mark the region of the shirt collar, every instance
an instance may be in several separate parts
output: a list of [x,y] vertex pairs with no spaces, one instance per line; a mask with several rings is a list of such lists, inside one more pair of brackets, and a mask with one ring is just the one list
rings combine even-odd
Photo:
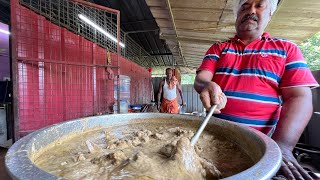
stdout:
[[[266,39],[270,38],[270,34],[268,32],[264,32],[262,35],[261,37],[260,35],[260,41],[262,39]],[[235,41],[240,41],[240,40],[236,34],[233,38],[230,38],[230,40]]]

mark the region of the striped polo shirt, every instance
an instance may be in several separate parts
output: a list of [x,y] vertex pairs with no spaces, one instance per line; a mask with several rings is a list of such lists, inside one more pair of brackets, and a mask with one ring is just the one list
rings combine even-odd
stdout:
[[261,37],[246,45],[239,39],[236,36],[225,42],[215,44],[210,47],[197,71],[204,70],[210,71],[214,74],[213,81],[217,83],[228,98],[227,106],[216,117],[244,124],[248,126],[256,129],[266,134],[270,133],[275,127],[280,117],[281,103],[281,88],[286,88],[303,86],[314,87],[319,86],[308,67],[300,50],[295,44],[284,39],[271,38],[268,33],[264,33]]

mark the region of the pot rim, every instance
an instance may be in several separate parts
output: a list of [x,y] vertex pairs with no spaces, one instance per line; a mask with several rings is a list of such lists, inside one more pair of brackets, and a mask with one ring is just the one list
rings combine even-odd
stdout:
[[[8,151],[5,158],[5,167],[10,176],[14,179],[65,179],[53,175],[39,168],[33,163],[29,157],[29,152],[36,149],[35,143],[38,143],[38,138],[44,134],[53,130],[57,131],[57,128],[61,128],[65,126],[79,125],[83,127],[77,129],[80,133],[91,128],[103,126],[107,123],[113,125],[124,125],[138,119],[147,118],[174,118],[190,120],[200,120],[202,118],[188,115],[151,113],[134,113],[132,114],[120,114],[96,116],[76,119],[52,125],[36,131],[22,138],[13,144]],[[265,152],[259,161],[254,165],[246,170],[232,176],[225,178],[225,180],[242,179],[250,179],[254,180],[261,179],[269,179],[275,175],[281,166],[282,158],[281,151],[276,142],[266,135],[252,128],[250,128],[244,125],[233,122],[212,117],[208,123],[226,127],[236,126],[241,131],[248,133],[256,138],[260,139],[264,146]],[[98,121],[105,124],[95,124],[98,126],[92,126],[88,121]],[[57,134],[57,137],[62,137]],[[119,121],[120,118],[124,119]]]

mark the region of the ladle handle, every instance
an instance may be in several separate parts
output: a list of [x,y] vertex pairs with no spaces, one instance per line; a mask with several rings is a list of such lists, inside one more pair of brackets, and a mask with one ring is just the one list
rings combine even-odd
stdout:
[[192,138],[191,141],[191,145],[194,146],[198,140],[203,131],[212,115],[217,106],[218,105],[215,105],[211,107],[207,115],[206,116],[206,117],[199,128],[196,133]]

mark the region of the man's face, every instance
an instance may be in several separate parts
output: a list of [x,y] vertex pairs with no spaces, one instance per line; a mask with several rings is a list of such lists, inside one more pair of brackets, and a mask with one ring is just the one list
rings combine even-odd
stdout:
[[271,7],[269,1],[270,0],[243,0],[245,1],[240,8],[237,14],[236,26],[237,34],[241,36],[241,35],[246,34],[250,34],[254,35],[258,34],[262,34],[267,25],[271,18]]
[[173,75],[173,74],[172,70],[166,70],[166,75],[168,79],[171,79]]

